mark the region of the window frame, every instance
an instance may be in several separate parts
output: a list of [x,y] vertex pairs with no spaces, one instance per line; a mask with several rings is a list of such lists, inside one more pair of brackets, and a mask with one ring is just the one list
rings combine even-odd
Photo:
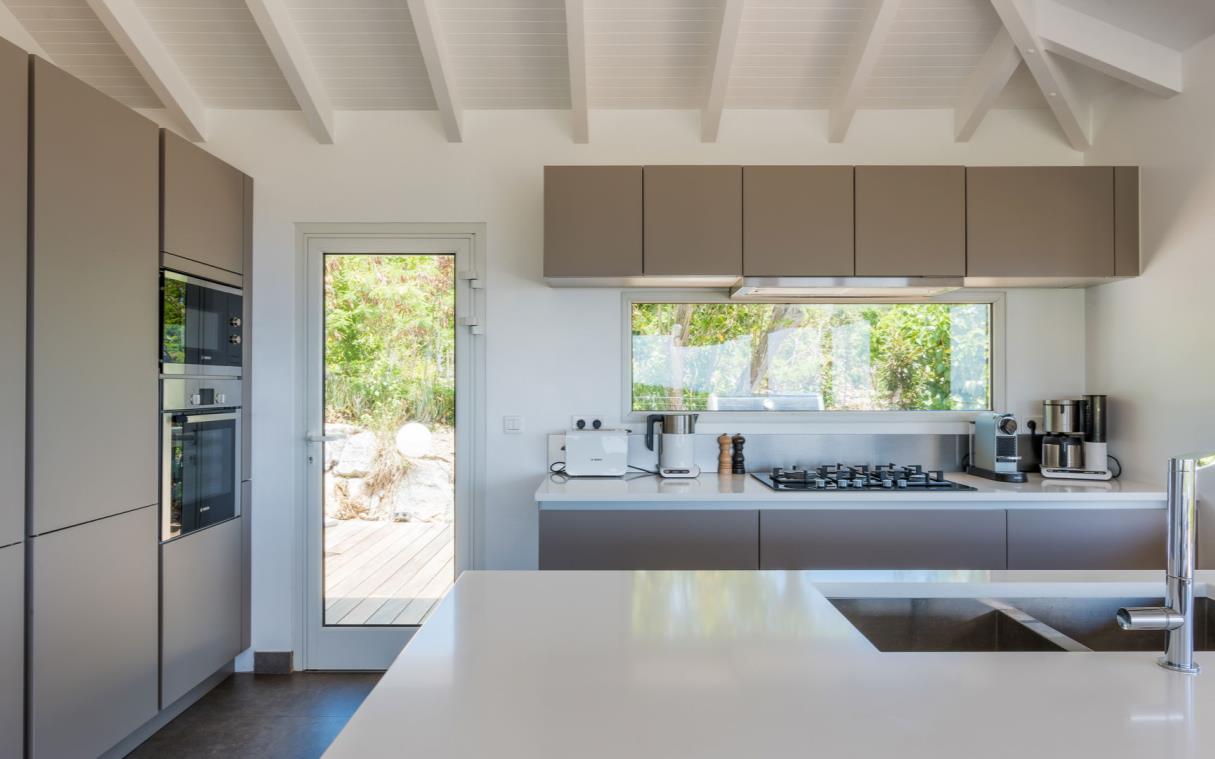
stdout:
[[[632,406],[632,308],[635,303],[774,303],[791,302],[811,304],[910,303],[962,303],[985,304],[991,306],[991,393],[992,411],[1006,408],[1006,299],[1004,291],[974,289],[954,291],[931,297],[834,298],[762,299],[736,301],[720,290],[627,289],[622,292],[621,325],[621,376],[620,397],[621,419],[626,423],[643,423],[651,412],[633,411]],[[787,431],[788,425],[816,423],[816,432],[841,432],[966,433],[979,410],[863,411],[835,410],[831,411],[780,411],[764,412],[708,411],[697,412],[701,423],[716,426],[745,424],[749,431],[759,432],[768,424],[776,425],[777,431]]]

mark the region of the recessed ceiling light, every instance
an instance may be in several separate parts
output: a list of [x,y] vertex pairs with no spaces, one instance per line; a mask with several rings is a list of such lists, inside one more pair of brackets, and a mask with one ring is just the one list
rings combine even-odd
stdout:
[[1053,91],[1051,92],[1049,92],[1049,96],[1052,97],[1056,97],[1058,93]]
[[1035,48],[1027,48],[1026,52],[1029,54],[1035,54],[1036,52]]

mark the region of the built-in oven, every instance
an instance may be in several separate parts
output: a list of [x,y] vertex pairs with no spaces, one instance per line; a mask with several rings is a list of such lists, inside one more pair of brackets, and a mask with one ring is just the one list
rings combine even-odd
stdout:
[[240,515],[241,455],[241,383],[239,379],[165,377],[162,381],[162,457],[161,540],[169,541]]
[[161,278],[161,375],[192,376],[241,376],[242,358],[242,289],[162,268]]

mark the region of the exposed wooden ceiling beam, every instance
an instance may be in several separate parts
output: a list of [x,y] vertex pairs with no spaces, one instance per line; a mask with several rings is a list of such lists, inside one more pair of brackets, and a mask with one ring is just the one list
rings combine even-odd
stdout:
[[830,142],[843,142],[870,76],[877,62],[886,37],[895,20],[900,0],[870,0],[861,19],[858,35],[851,48],[843,69],[843,78],[833,99],[828,118],[828,137]]
[[433,0],[406,0],[421,52],[445,133],[450,142],[462,142],[462,110],[457,93],[451,81],[451,67],[446,47],[446,41],[441,34],[437,9]]
[[968,78],[961,97],[955,108],[955,140],[961,142],[969,141],[1023,59],[1006,30],[1001,29]]
[[1022,56],[1070,144],[1077,150],[1088,150],[1091,146],[1091,108],[1081,102],[1058,63],[1044,52],[1043,43],[1037,33],[1032,0],[990,0],[1005,28]]
[[194,141],[205,141],[207,110],[172,57],[133,0],[85,0],[184,132],[184,136]]
[[702,142],[713,142],[717,140],[739,33],[744,2],[740,0],[725,0],[718,37],[711,79],[705,106],[702,111],[701,122]]
[[19,47],[50,62],[50,57],[43,48],[16,17],[5,3],[0,2],[0,37],[8,40]]
[[1036,30],[1047,51],[1067,58],[1160,96],[1167,97],[1181,93],[1183,84],[1183,60],[1180,52],[1051,0],[1038,0],[1036,8]]
[[589,114],[585,32],[585,0],[565,0],[565,11],[571,109],[573,120],[573,138],[575,143],[589,143]]
[[283,0],[246,0],[247,6],[286,80],[311,129],[319,142],[331,145],[334,141],[334,113],[327,94],[291,18],[290,13]]

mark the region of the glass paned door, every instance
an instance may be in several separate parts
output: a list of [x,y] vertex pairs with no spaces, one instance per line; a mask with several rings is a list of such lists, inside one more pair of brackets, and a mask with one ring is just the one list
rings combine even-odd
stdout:
[[329,625],[419,625],[454,582],[455,434],[455,260],[451,254],[378,255],[327,254],[324,258],[324,339],[323,566],[324,624]]
[[474,335],[480,311],[474,255],[478,233],[447,225],[300,225],[307,258],[307,352],[305,365],[307,506],[304,534],[303,668],[312,669],[384,669],[413,633],[427,621],[473,555],[472,505],[476,498],[483,389],[483,345]]

